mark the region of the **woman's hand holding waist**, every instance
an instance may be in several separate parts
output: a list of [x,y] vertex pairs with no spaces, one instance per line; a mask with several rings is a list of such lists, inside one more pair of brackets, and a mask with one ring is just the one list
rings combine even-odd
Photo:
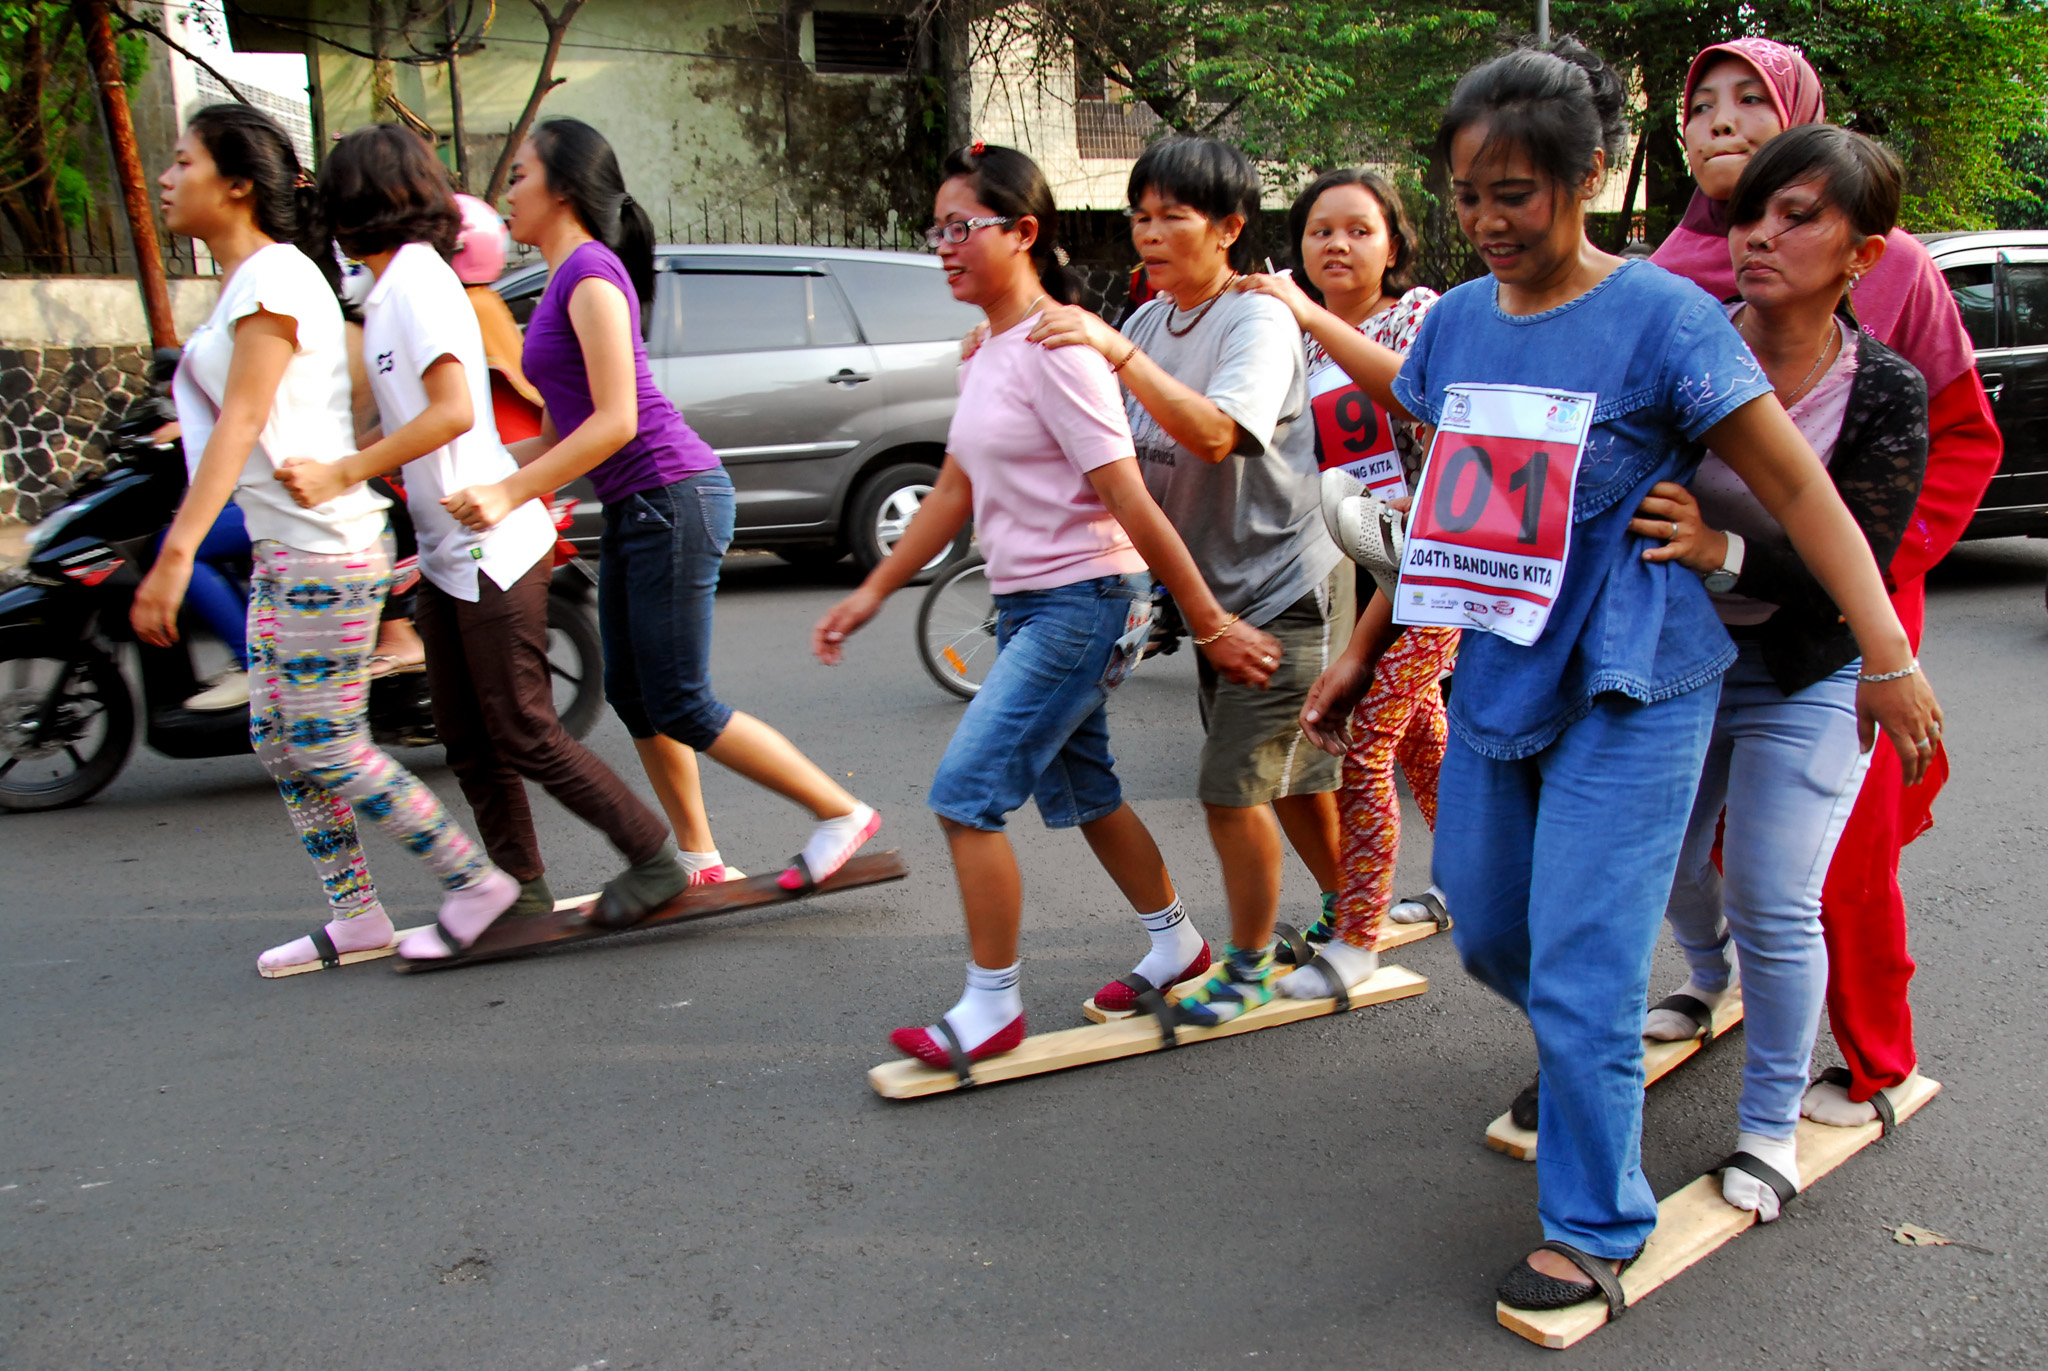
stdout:
[[1703,577],[1723,567],[1729,552],[1726,532],[1709,527],[1695,498],[1687,488],[1674,482],[1658,482],[1647,495],[1629,526],[1631,533],[1662,541],[1664,546],[1647,548],[1642,554],[1643,560],[1653,562],[1676,561]]

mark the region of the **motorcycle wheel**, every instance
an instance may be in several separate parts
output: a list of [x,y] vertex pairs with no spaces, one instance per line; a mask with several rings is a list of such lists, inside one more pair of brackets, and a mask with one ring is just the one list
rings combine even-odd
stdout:
[[569,595],[550,594],[548,605],[548,654],[556,711],[567,733],[580,740],[591,730],[603,703],[603,663],[601,637],[589,602]]
[[[104,789],[121,770],[134,744],[135,728],[133,701],[117,663],[103,652],[84,646],[72,659],[23,653],[0,659],[0,809],[25,812],[55,809],[80,804]],[[46,735],[38,725],[52,690],[58,691],[55,727]]]

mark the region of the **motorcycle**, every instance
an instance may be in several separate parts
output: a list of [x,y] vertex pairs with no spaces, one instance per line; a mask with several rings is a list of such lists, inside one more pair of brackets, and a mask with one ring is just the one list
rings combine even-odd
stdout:
[[[180,642],[158,649],[134,639],[129,606],[184,492],[187,478],[182,444],[154,437],[176,417],[167,391],[180,354],[160,348],[151,362],[149,391],[129,407],[116,431],[104,471],[80,484],[69,501],[30,532],[27,564],[0,577],[0,810],[35,811],[83,804],[120,774],[135,741],[137,702],[119,662],[126,643],[135,648],[147,745],[165,756],[182,759],[232,756],[250,751],[248,708],[196,712],[183,706],[204,684],[196,668],[190,610],[181,616]],[[549,654],[559,717],[573,737],[588,733],[602,705],[602,656],[594,605],[595,570],[578,557],[555,569],[548,600]],[[438,742],[424,673],[413,670],[373,679],[369,705],[371,733],[381,746],[428,746]]]

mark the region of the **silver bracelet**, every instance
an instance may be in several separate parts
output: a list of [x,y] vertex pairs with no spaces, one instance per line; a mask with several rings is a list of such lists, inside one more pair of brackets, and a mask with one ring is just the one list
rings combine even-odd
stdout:
[[1917,658],[1906,668],[1890,672],[1876,673],[1859,673],[1859,681],[1866,683],[1882,683],[1906,678],[1918,672],[1919,666]]

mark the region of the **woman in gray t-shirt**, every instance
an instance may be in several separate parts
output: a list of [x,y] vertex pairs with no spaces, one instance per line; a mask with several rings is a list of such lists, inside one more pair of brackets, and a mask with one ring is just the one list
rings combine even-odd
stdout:
[[[1050,308],[1031,338],[1048,346],[1091,345],[1108,359],[1126,390],[1126,405],[1148,488],[1181,535],[1224,609],[1277,637],[1283,653],[1264,688],[1234,685],[1198,663],[1205,736],[1197,785],[1224,874],[1232,921],[1232,940],[1205,980],[1179,1002],[1184,1021],[1205,1025],[1225,1022],[1273,998],[1283,830],[1317,881],[1327,909],[1338,879],[1337,762],[1305,742],[1297,718],[1317,675],[1344,649],[1354,617],[1354,578],[1323,527],[1301,334],[1285,305],[1261,295],[1234,293],[1231,254],[1259,200],[1259,178],[1244,154],[1214,139],[1179,139],[1153,145],[1139,160],[1128,183],[1133,240],[1158,296],[1132,314],[1121,333],[1080,307]],[[1278,925],[1294,959],[1307,948],[1293,929]]]

